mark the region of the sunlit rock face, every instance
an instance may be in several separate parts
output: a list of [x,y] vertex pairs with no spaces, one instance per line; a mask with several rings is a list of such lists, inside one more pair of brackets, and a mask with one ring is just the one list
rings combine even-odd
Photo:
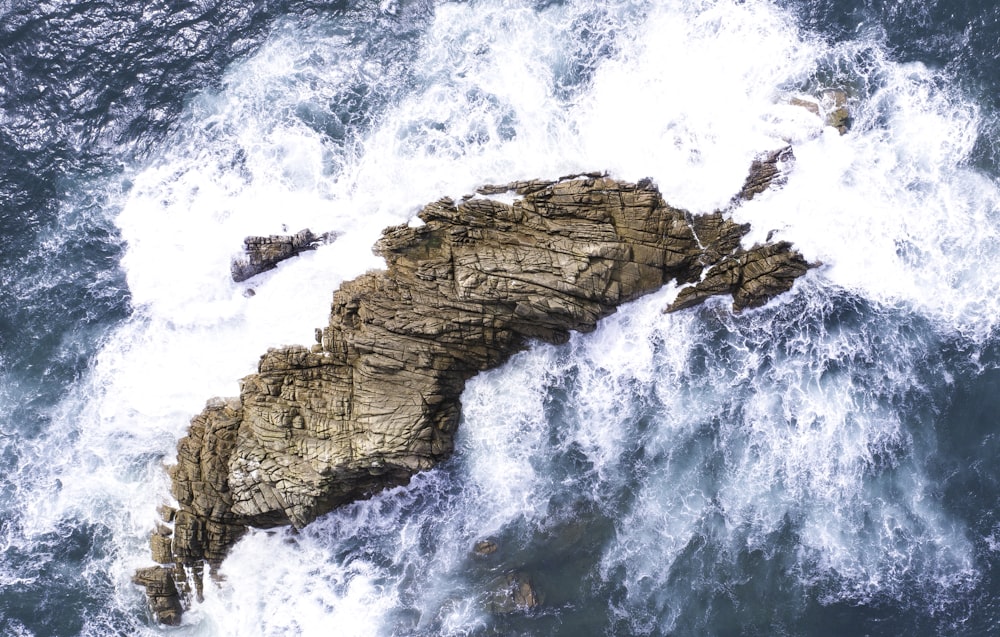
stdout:
[[[199,590],[202,564],[217,565],[248,527],[303,526],[339,505],[406,482],[414,473],[433,467],[452,453],[464,383],[476,373],[498,366],[534,340],[565,343],[571,331],[588,332],[623,303],[661,288],[670,281],[686,284],[669,310],[685,309],[714,294],[733,294],[735,310],[757,306],[788,288],[810,265],[785,242],[744,249],[739,242],[750,226],[735,224],[723,211],[697,217],[666,203],[648,179],[635,184],[595,174],[486,187],[458,202],[445,198],[428,205],[418,215],[422,223],[387,228],[374,250],[386,260],[387,269],[366,274],[341,286],[334,294],[329,324],[317,333],[318,344],[272,349],[261,357],[258,372],[243,379],[239,399],[213,399],[192,422],[187,436],[179,442],[177,463],[170,471],[178,504],[171,544],[173,568],[159,550],[163,574],[147,573],[136,581],[157,581],[154,611],[165,609],[160,621],[176,623],[178,606],[164,599],[169,577],[186,577],[176,584],[179,598],[188,590],[185,565]],[[756,160],[735,205],[769,187],[792,156],[788,148]]]

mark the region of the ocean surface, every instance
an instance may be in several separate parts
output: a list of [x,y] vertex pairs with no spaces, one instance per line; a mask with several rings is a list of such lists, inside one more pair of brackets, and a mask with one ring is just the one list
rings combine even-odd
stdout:
[[[337,2],[283,0],[0,0],[0,636],[153,635],[185,637],[520,635],[974,636],[1000,634],[1000,7],[981,1],[883,0],[516,0]],[[333,512],[301,531],[253,532],[240,542],[179,629],[156,626],[130,574],[149,563],[148,540],[159,505],[171,502],[166,471],[191,417],[213,396],[232,396],[268,346],[311,342],[338,284],[380,264],[369,249],[383,227],[408,221],[429,200],[468,193],[479,184],[598,170],[626,180],[653,179],[669,202],[698,213],[723,207],[740,187],[753,156],[791,142],[797,158],[784,185],[733,211],[759,241],[772,232],[823,264],[768,307],[734,316],[724,298],[669,316],[661,312],[677,292],[673,286],[638,301],[563,346],[538,345],[467,384],[457,451],[450,461],[401,487]],[[339,232],[339,239],[242,285],[229,279],[229,262],[246,236],[304,229]],[[543,603],[529,612],[492,614],[487,601],[498,576],[529,577]],[[846,94],[852,127],[843,136],[791,99],[832,100],[832,90]],[[487,559],[472,555],[473,544],[488,538],[500,549]]]

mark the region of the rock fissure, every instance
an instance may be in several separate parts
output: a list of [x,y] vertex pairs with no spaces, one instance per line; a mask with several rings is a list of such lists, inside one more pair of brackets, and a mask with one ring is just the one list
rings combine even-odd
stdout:
[[[299,528],[338,506],[408,482],[413,474],[433,467],[451,454],[460,414],[459,398],[469,377],[499,365],[534,341],[566,343],[571,331],[588,332],[623,303],[655,291],[671,280],[685,285],[667,311],[683,310],[715,294],[732,294],[734,310],[755,307],[786,290],[811,266],[786,241],[743,249],[739,243],[750,227],[732,222],[721,211],[697,217],[667,204],[649,179],[633,184],[590,172],[553,181],[535,180],[479,187],[478,195],[520,195],[511,205],[492,199],[437,200],[420,211],[423,225],[387,227],[374,248],[388,266],[344,283],[333,295],[330,317],[311,348],[296,346],[271,349],[262,356],[256,373],[241,379],[239,398],[210,400],[178,445],[177,464],[171,468],[172,494],[178,505],[170,535],[158,530],[151,544],[158,565],[136,572],[135,582],[145,587],[154,615],[165,624],[177,623],[194,590],[200,591],[204,564],[213,575],[231,546],[251,527],[266,528],[290,524]],[[740,196],[757,194],[782,174],[780,168],[791,160],[791,149],[781,149],[757,162]]]

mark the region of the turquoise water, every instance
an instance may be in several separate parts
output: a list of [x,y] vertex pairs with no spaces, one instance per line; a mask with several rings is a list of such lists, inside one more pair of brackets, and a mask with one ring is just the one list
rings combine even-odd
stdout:
[[[1000,190],[996,162],[998,24],[994,5],[897,2],[431,2],[162,3],[138,7],[95,2],[10,3],[0,6],[0,405],[0,633],[12,635],[466,635],[994,635],[1000,531],[997,456]],[[564,346],[539,346],[468,383],[456,456],[403,487],[329,514],[301,532],[253,532],[234,549],[221,574],[177,630],[154,626],[130,572],[148,563],[147,537],[170,490],[164,469],[193,414],[213,395],[233,395],[267,346],[310,342],[337,284],[381,264],[368,250],[383,227],[408,221],[425,202],[492,183],[602,169],[623,179],[653,178],[669,202],[701,213],[726,205],[756,154],[789,142],[797,157],[786,184],[733,212],[761,241],[771,230],[822,264],[774,304],[735,317],[722,300],[670,316],[661,312],[677,292],[672,287],[634,303]],[[230,282],[229,261],[245,236],[301,229],[338,232],[339,240],[244,285]],[[530,579],[543,602],[535,610],[505,615],[486,611],[495,580],[513,572]],[[790,99],[820,99],[830,89],[847,93],[853,127],[842,136]],[[485,538],[500,548],[485,559],[471,552]]]

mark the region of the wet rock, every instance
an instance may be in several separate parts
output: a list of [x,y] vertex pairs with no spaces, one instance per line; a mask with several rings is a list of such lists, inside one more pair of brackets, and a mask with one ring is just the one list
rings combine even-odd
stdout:
[[794,155],[791,146],[784,147],[767,153],[752,162],[748,176],[738,197],[745,200],[750,200],[756,195],[761,193],[771,187],[785,184],[788,168],[794,160]]
[[150,537],[150,545],[153,561],[159,564],[170,564],[174,562],[171,548],[171,538],[172,532],[168,529],[164,527],[159,527]]
[[133,578],[133,582],[145,588],[148,601],[156,620],[160,623],[168,625],[178,625],[181,620],[183,609],[172,571],[161,566],[153,566],[137,570]]
[[157,512],[160,517],[164,522],[168,523],[172,523],[174,519],[176,513],[176,509],[168,505],[164,504],[157,507]]
[[337,235],[330,233],[316,235],[306,228],[293,235],[249,236],[244,239],[244,256],[233,260],[231,264],[231,277],[236,282],[241,282],[277,267],[278,263],[306,251],[315,249],[320,245],[332,241]]
[[853,122],[848,105],[849,99],[846,91],[838,89],[827,89],[820,94],[818,99],[795,97],[789,99],[788,103],[805,109],[823,120],[824,125],[835,128],[842,136],[848,132]]
[[495,542],[488,540],[482,540],[475,543],[473,550],[474,554],[478,556],[486,556],[494,554],[498,550],[498,546]]
[[[623,303],[659,289],[670,280],[693,285],[682,292],[674,309],[689,307],[715,293],[733,294],[737,309],[764,302],[805,271],[804,260],[786,244],[742,250],[739,243],[750,227],[732,222],[721,212],[699,217],[667,204],[649,179],[633,185],[594,173],[552,181],[532,180],[480,189],[489,194],[515,193],[521,197],[510,204],[489,198],[445,199],[426,205],[419,215],[424,225],[388,227],[375,247],[388,266],[343,284],[334,294],[329,321],[317,334],[317,345],[274,348],[261,356],[257,372],[242,379],[239,398],[210,400],[178,445],[177,464],[171,468],[172,492],[178,503],[171,546],[172,559],[200,592],[204,563],[213,571],[249,526],[264,528],[290,524],[299,529],[335,507],[408,482],[412,474],[433,467],[452,454],[463,388],[471,376],[499,365],[535,341],[563,344],[571,331],[588,332]],[[792,153],[784,148],[760,158],[737,201],[778,182]],[[529,580],[516,577],[508,581],[511,605],[529,609],[538,603]]]
[[541,604],[540,598],[528,574],[523,572],[516,571],[501,576],[493,580],[489,586],[486,601],[487,610],[494,614],[507,614],[530,611]]
[[824,92],[822,96],[822,100],[827,114],[825,120],[826,125],[837,129],[840,134],[844,135],[850,128],[852,121],[848,107],[848,96],[846,92],[842,90],[831,89]]
[[810,264],[785,241],[772,244],[758,245],[748,250],[739,250],[710,268],[704,279],[694,285],[682,289],[666,311],[673,312],[694,306],[713,296],[729,294],[733,296],[733,310],[737,312],[750,308],[760,307],[779,294],[792,288],[795,279],[817,264]]
[[790,105],[804,108],[814,115],[818,117],[820,116],[820,107],[819,103],[810,99],[805,99],[797,97],[794,97],[789,100]]

